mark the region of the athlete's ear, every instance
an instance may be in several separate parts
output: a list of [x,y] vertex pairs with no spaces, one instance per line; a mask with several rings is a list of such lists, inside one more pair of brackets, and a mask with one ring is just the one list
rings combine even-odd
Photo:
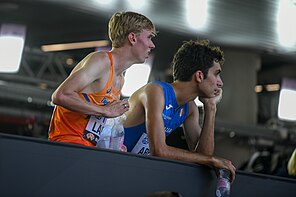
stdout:
[[128,35],[128,41],[132,44],[130,45],[134,45],[136,41],[136,34],[134,32],[130,32]]
[[204,77],[204,75],[202,71],[199,70],[195,72],[194,76],[196,81],[200,83],[203,81]]

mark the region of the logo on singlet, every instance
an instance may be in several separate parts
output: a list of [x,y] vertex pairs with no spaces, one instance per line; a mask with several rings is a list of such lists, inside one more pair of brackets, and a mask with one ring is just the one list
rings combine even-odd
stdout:
[[165,133],[169,133],[168,134],[172,132],[172,128],[166,127],[165,128]]
[[162,115],[164,120],[171,120],[172,118],[171,117],[166,115],[163,113]]
[[174,107],[170,104],[167,106],[165,106],[166,110],[168,110]]
[[142,143],[146,145],[147,143],[148,145],[148,137],[147,136],[143,138]]
[[102,104],[103,102],[103,105],[106,105],[110,103],[111,102],[107,100],[105,96],[101,101]]
[[179,115],[181,118],[184,114],[184,109],[183,107],[180,111]]
[[108,90],[107,88],[106,94],[110,93],[112,89],[112,85]]

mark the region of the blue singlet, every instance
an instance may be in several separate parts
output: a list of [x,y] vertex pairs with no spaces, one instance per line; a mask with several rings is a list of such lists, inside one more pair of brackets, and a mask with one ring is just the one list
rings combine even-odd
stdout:
[[[186,118],[188,114],[188,102],[184,105],[179,107],[176,98],[175,93],[171,85],[167,83],[158,81],[153,82],[161,85],[164,91],[165,105],[162,113],[162,117],[164,122],[165,130],[165,135],[167,136],[176,129],[183,123]],[[150,152],[146,130],[145,121],[144,123],[130,128],[125,128],[125,134],[124,143],[127,147],[128,152],[132,152],[138,154],[149,155]]]

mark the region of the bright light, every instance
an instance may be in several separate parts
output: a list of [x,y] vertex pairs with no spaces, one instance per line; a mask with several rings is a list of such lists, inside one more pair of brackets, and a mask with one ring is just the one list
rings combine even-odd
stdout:
[[276,91],[280,90],[280,85],[278,84],[269,84],[265,86],[266,90],[270,92],[272,91]]
[[66,50],[81,49],[90,48],[101,47],[105,47],[110,45],[109,41],[107,40],[99,40],[95,41],[88,41],[84,42],[66,43],[58,44],[42,45],[41,47],[42,51],[46,52],[61,51]]
[[135,91],[144,85],[146,85],[148,81],[151,70],[151,67],[147,64],[135,64],[128,69],[127,70],[125,74],[125,81],[124,85],[122,89],[122,95],[126,97],[128,97],[132,95]]
[[200,29],[204,27],[206,23],[207,19],[208,11],[208,5],[207,0],[186,0],[186,14],[187,20],[190,26],[195,29]]
[[20,37],[8,36],[0,36],[0,72],[17,72],[19,69],[20,64],[24,45],[24,39]]
[[107,6],[111,7],[113,5],[114,7],[115,0],[96,0],[95,2],[103,6]]
[[296,15],[296,5],[290,0],[280,0],[279,3],[277,18],[277,30],[280,44],[284,46],[285,47],[291,47],[295,45],[296,43],[296,19],[295,21]]
[[263,91],[263,86],[261,85],[256,85],[255,88],[255,92],[258,93]]
[[194,100],[195,104],[199,107],[202,107],[203,105],[203,104],[198,98],[198,97]]
[[288,89],[282,89],[280,92],[279,102],[278,111],[278,116],[280,119],[294,121],[296,120],[296,107],[295,103],[296,99],[296,91]]
[[129,6],[134,9],[137,10],[141,11],[140,10],[148,9],[148,2],[145,0],[128,0]]

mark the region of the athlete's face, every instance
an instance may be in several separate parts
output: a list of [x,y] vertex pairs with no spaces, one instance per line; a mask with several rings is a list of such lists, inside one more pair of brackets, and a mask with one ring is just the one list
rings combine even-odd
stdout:
[[219,63],[218,62],[214,62],[212,67],[209,69],[208,73],[207,78],[203,80],[200,87],[201,87],[204,94],[203,96],[206,97],[210,98],[214,97],[218,95],[220,91],[223,86],[223,83],[220,75],[221,71],[221,67]]
[[153,43],[152,39],[154,36],[153,32],[150,30],[145,30],[145,28],[142,32],[137,35],[136,40],[137,40],[135,46],[135,53],[139,62],[139,63],[143,63],[148,57],[152,49],[156,48],[155,47],[154,43]]

